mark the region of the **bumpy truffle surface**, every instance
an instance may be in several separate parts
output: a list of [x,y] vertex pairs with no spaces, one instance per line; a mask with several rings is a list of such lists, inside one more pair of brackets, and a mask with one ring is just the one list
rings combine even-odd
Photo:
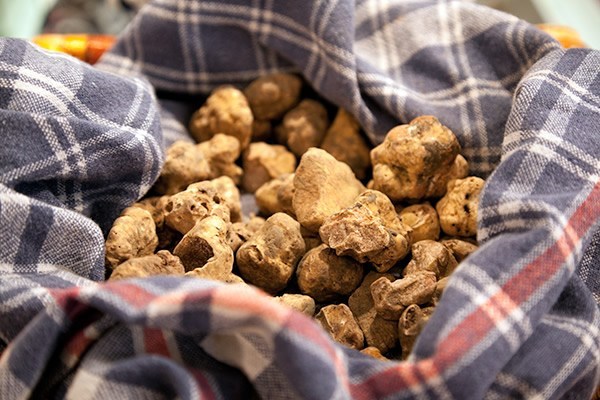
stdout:
[[317,232],[327,217],[351,205],[359,194],[365,190],[364,186],[356,178],[348,165],[337,160],[323,149],[310,148],[302,157],[294,177],[294,184],[293,207],[298,220],[306,229]]
[[253,122],[254,118],[247,100],[243,93],[232,86],[227,85],[215,89],[200,109],[193,114],[189,127],[190,132],[197,142],[203,142],[211,139],[214,135],[219,133],[234,137],[238,140],[242,149],[246,147],[250,141],[253,129]]
[[307,252],[300,262],[297,268],[297,277],[298,285],[302,293],[310,296],[319,302],[330,301],[350,294],[359,286],[362,281],[363,275],[363,267],[356,261],[348,257],[340,257],[335,254],[335,251],[323,244]]
[[106,242],[106,253],[105,257],[107,266],[114,269],[119,264],[130,259],[152,254],[158,245],[158,238],[156,234],[156,227],[151,213],[139,207],[127,207],[115,221],[108,235]]
[[249,103],[255,118],[261,120],[272,120],[280,117],[298,103],[302,86],[302,82],[299,77],[291,74],[281,73],[277,73],[258,78],[249,84],[244,91],[244,93]]
[[397,262],[408,254],[412,239],[412,230],[400,221],[390,200],[383,193],[372,190],[368,190],[359,195],[353,205],[326,218],[319,231],[321,240],[335,250],[337,255],[343,256],[347,255],[362,263],[371,262],[380,273],[388,270]]
[[445,234],[463,237],[475,236],[477,232],[477,218],[479,197],[484,185],[484,180],[477,177],[468,177],[464,179],[457,179],[448,183],[448,190],[446,195],[437,203],[436,208],[439,215],[441,227]]
[[367,142],[360,132],[360,127],[358,122],[351,114],[340,108],[332,124],[326,133],[320,148],[332,154],[336,159],[349,165],[358,179],[365,179],[371,166],[370,152],[370,148]]
[[113,271],[109,280],[116,280],[120,279],[144,277],[156,275],[183,275],[184,271],[184,267],[178,257],[173,255],[169,251],[162,250],[155,254],[130,259],[119,265]]
[[305,251],[305,244],[301,234],[299,223],[285,213],[277,213],[267,219],[260,229],[237,250],[237,263],[241,276],[247,281],[261,288],[270,293],[276,293],[285,288],[293,274],[297,264]]
[[382,144],[371,150],[371,158],[373,165],[373,187],[387,195],[394,201],[411,200],[426,198],[445,191],[445,187],[437,176],[447,174],[460,151],[460,146],[454,134],[434,117],[430,116],[424,116],[413,119],[408,125],[400,125],[389,131]]

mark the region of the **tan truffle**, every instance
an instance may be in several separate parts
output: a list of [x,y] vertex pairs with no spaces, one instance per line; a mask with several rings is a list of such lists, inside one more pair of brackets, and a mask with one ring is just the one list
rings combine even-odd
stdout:
[[369,346],[359,351],[362,353],[376,359],[383,361],[389,361],[389,359],[382,355],[379,349],[375,347],[371,346]]
[[389,131],[382,143],[371,151],[371,158],[373,166],[373,174],[374,188],[386,194],[394,201],[399,201],[409,199],[420,199],[430,197],[439,192],[440,188],[436,187],[441,185],[442,192],[444,188],[439,179],[432,180],[436,175],[441,174],[450,169],[460,151],[460,146],[454,134],[434,117],[430,116],[424,116],[413,119],[408,125],[400,125]]
[[445,289],[449,279],[449,277],[445,277],[441,279],[436,283],[436,285],[435,290],[431,301],[434,306],[438,306],[436,305],[439,304],[442,295]]
[[277,198],[283,212],[295,217],[293,205],[293,199],[295,191],[294,184],[294,180],[295,174],[287,174],[283,176],[283,183],[277,192]]
[[412,351],[414,344],[416,340],[429,318],[432,312],[432,307],[425,308],[423,309],[416,304],[412,304],[406,308],[399,319],[398,325],[400,342],[402,350],[402,359],[406,360]]
[[363,275],[363,267],[357,262],[350,258],[337,256],[334,250],[323,244],[306,253],[299,263],[297,269],[297,281],[301,292],[312,297],[317,301],[322,302],[334,300],[340,297],[349,295],[359,286],[362,281]]
[[478,246],[472,243],[463,240],[457,239],[445,239],[440,242],[449,249],[453,254],[457,262],[462,262],[466,258],[472,253],[478,249]]
[[331,126],[326,133],[321,145],[322,149],[333,155],[336,159],[349,165],[358,179],[365,179],[371,166],[370,147],[361,133],[359,124],[354,117],[343,109],[340,108]]
[[280,176],[265,183],[258,188],[255,192],[255,200],[259,210],[260,214],[267,217],[279,212],[284,212],[279,202],[277,195],[278,191],[284,183],[284,176]]
[[293,173],[296,166],[296,160],[294,155],[283,146],[279,145],[271,145],[261,142],[252,143],[244,153],[243,160],[243,165],[244,173],[242,181],[242,185],[247,192],[253,193],[261,186],[267,182],[284,174]]
[[335,253],[340,256],[349,256],[362,263],[371,262],[379,272],[385,272],[407,255],[410,249],[412,230],[400,221],[390,200],[383,193],[372,190],[368,190],[359,195],[353,205],[326,218],[319,231],[322,240],[337,252]]
[[285,174],[267,182],[257,189],[255,193],[256,202],[262,215],[269,216],[278,212],[284,212],[294,217],[294,212],[292,204],[294,189],[293,182],[294,174]]
[[250,142],[253,129],[253,122],[254,118],[247,100],[243,93],[232,86],[227,85],[219,87],[213,91],[202,107],[193,114],[189,126],[190,133],[196,141],[201,142],[209,140],[216,134],[221,133],[236,138],[239,142],[242,149],[246,148]]
[[266,141],[270,139],[272,135],[272,126],[271,121],[267,120],[260,120],[254,119],[252,127],[252,141],[257,142]]
[[[213,179],[218,178],[224,175],[230,177],[236,184],[240,183],[242,172],[241,168],[235,164],[241,153],[241,148],[238,141],[231,137],[223,134],[216,134],[213,138],[208,141],[196,145],[198,149],[204,153],[209,160],[211,169],[211,174],[206,179]],[[205,179],[198,179],[194,182],[200,181]]]
[[297,264],[305,251],[305,244],[300,232],[300,224],[285,213],[277,213],[267,219],[260,229],[237,250],[237,266],[242,277],[247,281],[261,288],[270,293],[275,293],[285,288],[293,274]]
[[254,233],[258,231],[265,221],[264,219],[260,217],[252,216],[248,221],[244,222],[237,222],[231,225],[228,234],[227,239],[230,246],[235,253],[242,244],[248,240]]
[[165,223],[165,208],[169,200],[170,196],[157,196],[143,199],[133,205],[134,207],[138,207],[146,210],[150,212],[155,223],[158,240],[157,249],[166,249],[170,247],[180,234],[169,228]]
[[217,216],[226,222],[230,222],[230,210],[222,196],[217,191],[215,186],[209,181],[204,181],[199,183],[190,185],[186,190],[171,196],[165,207],[165,220],[167,225],[171,228],[183,234],[185,234],[196,225],[197,222],[209,216]]
[[405,276],[424,271],[428,271],[433,272],[438,279],[451,274],[458,264],[451,251],[441,243],[429,240],[423,240],[412,245],[412,259],[404,269],[403,274]]
[[317,233],[310,231],[303,227],[301,227],[301,233],[305,242],[306,248],[306,252],[310,251],[310,250],[315,248],[322,244],[322,242],[320,238]]
[[183,275],[184,271],[184,267],[178,257],[173,255],[169,251],[162,250],[155,254],[130,259],[117,266],[113,271],[109,279],[112,280],[160,275]]
[[445,195],[447,190],[447,184],[452,180],[466,178],[469,174],[469,165],[465,158],[459,154],[456,157],[449,169],[439,172],[432,177],[430,186],[431,190],[427,197],[439,198]]
[[151,214],[157,229],[161,228],[164,224],[164,207],[168,201],[169,196],[156,196],[154,197],[150,197],[143,199],[138,202],[133,204],[132,206],[141,208],[147,211]]
[[245,284],[244,280],[240,277],[232,273],[223,273],[217,269],[213,268],[197,268],[192,270],[185,273],[185,277],[196,278],[207,279],[221,282],[231,284]]
[[338,305],[330,305],[323,307],[315,317],[320,324],[330,335],[335,341],[353,349],[359,350],[364,347],[364,337],[363,333],[349,308],[343,303]]
[[329,124],[327,111],[321,103],[311,99],[304,99],[296,107],[286,113],[278,130],[278,138],[282,144],[286,144],[289,149],[298,157],[305,153],[310,147],[318,147],[322,141]]
[[223,175],[228,176],[236,183],[240,180],[243,171],[234,163],[240,154],[240,146],[238,141],[232,137],[217,133],[211,140],[196,145],[183,141],[176,141],[167,151],[165,162],[159,178],[154,187],[157,193],[170,195],[185,190],[191,183],[217,178]]
[[127,207],[114,222],[106,241],[106,253],[105,258],[107,267],[114,268],[118,265],[130,259],[152,254],[158,245],[158,238],[156,234],[156,227],[151,213],[139,207]]
[[[219,195],[223,198],[225,205],[230,209],[230,218],[231,222],[242,222],[241,201],[241,197],[240,192],[235,183],[229,176],[222,176],[210,181],[210,184],[214,186]],[[198,186],[202,187],[202,183]]]
[[436,207],[440,220],[441,229],[447,234],[462,237],[475,236],[477,232],[477,217],[479,197],[485,183],[483,179],[476,177],[466,177],[468,178],[455,180],[448,182],[448,189],[446,195],[437,203]]
[[356,179],[349,166],[337,160],[322,149],[310,148],[302,157],[294,177],[294,184],[293,207],[298,220],[304,227],[314,232],[318,232],[319,228],[327,217],[343,209],[352,205],[357,196],[365,190],[361,182]]
[[312,317],[315,313],[315,309],[316,307],[314,299],[309,296],[300,294],[287,294],[287,293],[280,296],[273,298],[283,304],[297,311]]
[[392,282],[388,279],[384,277],[377,280],[371,284],[371,293],[377,313],[384,318],[390,320],[397,320],[400,316],[406,307],[412,304],[423,304],[431,300],[436,284],[436,278],[434,273],[428,271],[424,271],[408,275],[403,278]]
[[399,215],[401,221],[412,229],[412,238],[413,244],[422,240],[438,240],[440,233],[440,227],[438,215],[434,208],[428,203],[423,203],[409,206],[402,209]]
[[229,276],[232,272],[234,259],[232,251],[227,241],[227,223],[217,216],[209,216],[196,224],[181,240],[174,250],[174,254],[180,258],[187,272],[197,269],[201,270],[194,273],[198,276],[209,276],[213,279],[221,280]]
[[377,314],[371,294],[370,286],[376,280],[382,277],[393,280],[393,276],[389,274],[382,274],[374,272],[370,272],[366,276],[361,284],[348,299],[348,305],[357,320],[360,327],[364,334],[367,346],[372,346],[378,348],[381,353],[385,353],[397,345],[398,338],[398,327],[396,322],[386,320]]
[[247,86],[244,92],[255,118],[261,120],[270,120],[278,118],[298,103],[299,99],[302,82],[299,77],[291,74],[281,73],[277,73],[257,78]]

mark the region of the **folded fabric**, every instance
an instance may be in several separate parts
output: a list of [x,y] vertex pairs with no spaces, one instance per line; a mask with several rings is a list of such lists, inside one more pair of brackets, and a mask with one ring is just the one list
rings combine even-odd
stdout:
[[[590,398],[600,379],[600,68],[600,53],[592,50],[562,50],[554,40],[523,21],[481,6],[455,1],[306,1],[302,2],[155,0],[141,10],[112,51],[94,68],[19,40],[0,37],[0,265],[0,398],[265,398],[269,399],[394,398]],[[160,173],[165,143],[186,136],[178,112],[220,84],[244,85],[257,76],[280,70],[299,72],[321,96],[356,115],[373,143],[380,141],[390,127],[423,114],[433,114],[456,133],[474,173],[488,179],[480,202],[478,229],[479,250],[461,264],[449,282],[440,305],[419,338],[408,361],[382,362],[336,344],[311,320],[272,301],[256,289],[193,279],[160,277],[104,283],[103,237],[120,211],[146,193]],[[160,111],[153,90],[170,100]]]

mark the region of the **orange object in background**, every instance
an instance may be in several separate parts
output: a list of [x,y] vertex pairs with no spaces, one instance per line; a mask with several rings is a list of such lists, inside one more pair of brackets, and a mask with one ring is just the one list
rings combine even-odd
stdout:
[[104,52],[108,50],[116,41],[116,37],[111,35],[75,34],[42,34],[33,38],[33,42],[42,47],[49,50],[63,52],[71,55],[90,64],[94,64]]
[[587,47],[581,38],[577,31],[569,27],[560,25],[544,24],[538,24],[537,27],[557,39],[561,45],[565,48],[578,48]]

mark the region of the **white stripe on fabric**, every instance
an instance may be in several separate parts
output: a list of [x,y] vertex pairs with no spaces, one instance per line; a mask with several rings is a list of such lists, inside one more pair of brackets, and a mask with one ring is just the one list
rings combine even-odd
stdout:
[[[263,76],[267,74],[265,55],[260,43],[259,38],[254,35],[251,37],[251,41],[257,67],[258,67],[256,72],[259,76]],[[261,0],[252,0],[252,10],[250,13],[249,30],[255,32],[259,30],[260,8]],[[201,40],[198,36],[197,40]]]
[[[463,33],[462,15],[460,13],[461,9],[459,6],[463,3],[450,3],[450,11],[453,16],[454,26],[453,32],[455,42],[460,44],[456,46],[458,50],[457,53],[456,64],[459,65],[466,76],[472,76],[474,75],[466,53],[465,40]],[[470,118],[469,130],[473,124],[476,135],[480,142],[478,146],[484,148],[488,146],[487,134],[486,136],[487,129],[481,103],[479,99],[481,95],[475,85],[468,85],[468,97],[472,99],[472,103],[474,118]],[[471,135],[467,134],[467,143],[472,136]]]
[[[99,376],[82,368],[79,368],[66,394],[65,399],[68,400],[93,399],[98,398],[97,394],[100,390],[102,385],[106,384],[106,380],[103,376]],[[126,386],[127,390],[124,390],[122,393],[132,394],[136,392],[142,392],[146,395],[153,392],[131,385],[111,381],[110,384],[115,385],[115,389],[121,385]],[[145,397],[137,397],[141,399]]]
[[[368,73],[359,73],[358,77],[361,82],[372,84],[364,89],[366,92],[378,90],[382,86],[391,88],[394,95],[410,97],[433,105],[455,106],[462,105],[468,100],[472,100],[481,95],[503,97],[511,97],[511,93],[499,83],[488,80],[480,79],[471,77],[459,82],[451,88],[426,93],[417,91],[408,86],[402,85],[385,76]],[[466,91],[465,88],[471,88]],[[477,86],[477,88],[470,87]]]
[[503,154],[503,160],[520,150],[525,150],[529,147],[527,141],[536,141],[543,145],[547,143],[549,148],[554,147],[560,149],[596,170],[600,169],[597,158],[588,152],[583,148],[577,146],[569,141],[565,141],[562,137],[546,129],[538,130],[520,130],[514,131],[507,135],[503,145],[504,149]]
[[[561,74],[551,70],[541,70],[526,76],[526,81],[540,81],[541,84],[550,85],[561,91],[561,95],[569,98],[573,103],[586,108],[595,113],[600,114],[600,97],[595,95],[570,79],[565,77]],[[589,101],[582,101],[582,98],[588,98],[596,104],[594,104]]]
[[[335,8],[338,4],[340,0],[329,0],[324,2],[326,6],[324,13],[319,16],[319,25],[317,28],[317,37],[321,37],[325,35],[325,29],[328,25],[328,23]],[[321,62],[318,70],[315,75],[314,84],[317,87],[322,87],[322,82],[324,78],[327,71],[327,63],[324,59],[324,62]],[[354,63],[354,58],[353,56],[346,61],[349,63]],[[321,52],[318,53],[320,59],[322,57]]]
[[59,123],[65,134],[69,143],[67,150],[69,156],[73,154],[76,160],[73,164],[76,169],[78,179],[75,179],[73,183],[74,189],[72,194],[73,204],[72,208],[76,211],[83,212],[84,208],[84,203],[82,195],[81,182],[86,180],[87,176],[87,168],[85,156],[71,125],[67,119],[63,118],[56,118],[55,120]]

